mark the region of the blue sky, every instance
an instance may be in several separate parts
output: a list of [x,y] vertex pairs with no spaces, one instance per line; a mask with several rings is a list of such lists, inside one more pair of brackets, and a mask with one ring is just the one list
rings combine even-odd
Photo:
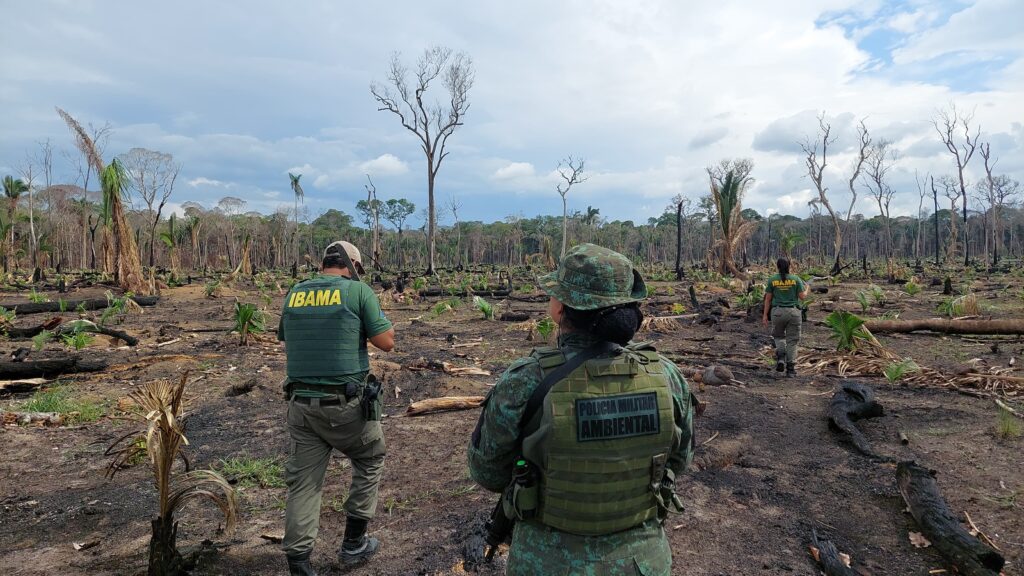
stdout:
[[[569,210],[597,206],[605,218],[642,221],[661,212],[675,193],[697,198],[708,192],[703,167],[725,157],[753,157],[757,181],[744,203],[753,209],[806,215],[811,194],[797,143],[816,130],[815,115],[824,109],[840,137],[826,176],[838,204],[844,204],[854,127],[863,118],[874,135],[891,139],[903,155],[892,172],[897,214],[917,211],[914,172],[943,175],[954,169],[929,123],[936,110],[952,103],[972,113],[999,161],[997,170],[1024,181],[1024,5],[1016,0],[943,1],[803,0],[704,3],[595,1],[491,3],[450,2],[373,4],[320,1],[144,4],[121,1],[37,1],[5,4],[5,32],[0,39],[0,108],[0,172],[17,174],[40,140],[50,138],[56,148],[74,152],[72,139],[53,109],[59,105],[84,123],[113,125],[106,158],[138,146],[171,153],[183,166],[172,202],[197,201],[210,208],[225,195],[243,198],[248,208],[266,213],[292,204],[287,172],[302,172],[309,218],[333,207],[353,214],[355,202],[365,197],[365,173],[373,177],[380,198],[403,197],[426,207],[425,161],[415,139],[389,114],[377,111],[368,85],[385,79],[390,54],[397,49],[410,64],[427,45],[444,45],[471,55],[477,72],[466,123],[450,140],[451,152],[436,183],[439,204],[456,197],[461,219],[496,220],[512,215],[561,214],[555,167],[566,154],[586,157],[589,180],[569,193]],[[57,153],[57,180],[72,181],[75,166]],[[973,181],[983,176],[979,160],[968,171]],[[873,213],[862,191],[858,209]]]

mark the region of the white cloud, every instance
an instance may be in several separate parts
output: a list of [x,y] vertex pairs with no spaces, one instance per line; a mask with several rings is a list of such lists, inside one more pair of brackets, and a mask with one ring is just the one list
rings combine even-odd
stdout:
[[777,198],[778,204],[784,208],[786,213],[792,213],[798,209],[805,209],[811,200],[816,197],[816,193],[808,189],[804,189],[797,192],[782,195]]
[[372,160],[364,162],[359,165],[359,170],[372,176],[380,176],[399,175],[408,172],[408,165],[397,157],[389,153],[386,153]]
[[195,188],[200,187],[210,187],[229,188],[233,186],[233,184],[214,179],[212,179],[200,176],[187,181],[188,186]]
[[1007,52],[1019,56],[1024,50],[1024,28],[1020,24],[1024,17],[1019,0],[978,0],[974,4],[952,15],[944,25],[928,29],[910,38],[904,46],[894,51],[893,58],[897,65],[933,59],[948,54],[965,52],[989,56],[999,53]]
[[532,178],[535,174],[535,168],[531,163],[525,162],[512,162],[498,169],[492,174],[492,178],[499,180],[509,180],[523,178]]

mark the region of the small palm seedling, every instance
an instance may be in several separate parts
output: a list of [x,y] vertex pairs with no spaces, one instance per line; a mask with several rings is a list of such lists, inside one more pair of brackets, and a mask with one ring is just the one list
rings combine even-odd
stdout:
[[494,320],[494,307],[484,299],[478,296],[473,296],[473,306],[482,313],[484,319],[489,320]]
[[40,303],[49,302],[49,299],[43,294],[39,293],[33,288],[28,295],[29,301],[33,303]]
[[54,333],[48,330],[44,330],[32,337],[33,347],[34,351],[40,351],[44,348],[46,343],[52,340],[54,336]]
[[412,287],[415,291],[420,291],[426,288],[427,283],[424,277],[418,277],[413,280]]
[[759,284],[754,284],[743,294],[738,296],[736,300],[739,307],[748,309],[755,306],[763,301],[764,297],[764,286]]
[[881,306],[885,306],[887,299],[886,294],[882,288],[876,285],[869,285],[870,294],[871,298],[874,305]]
[[913,296],[919,294],[922,290],[921,286],[912,279],[904,284],[904,291],[909,295]]
[[16,310],[9,310],[3,307],[0,307],[0,330],[2,330],[13,325],[16,319]]
[[557,326],[553,320],[549,317],[546,316],[536,323],[536,328],[539,335],[540,335],[546,342]]
[[431,309],[431,312],[434,317],[437,317],[445,313],[453,310],[452,306],[446,301],[436,303]]
[[852,351],[856,349],[859,341],[868,339],[868,333],[863,329],[864,320],[851,313],[841,310],[836,310],[828,315],[825,320],[826,324],[832,331],[830,338],[837,341],[837,350],[842,351]]
[[76,330],[70,333],[62,335],[61,338],[65,345],[78,351],[88,346],[93,341],[94,336],[88,332]]
[[206,284],[204,290],[205,296],[208,298],[215,298],[221,295],[223,291],[222,284],[219,280],[212,280]]
[[235,324],[232,332],[238,332],[240,335],[240,345],[247,345],[249,334],[265,332],[266,326],[266,315],[255,304],[247,303],[242,303],[236,300],[234,308],[234,320]]
[[854,294],[863,312],[867,312],[871,305],[870,302],[868,293],[864,291],[859,291]]
[[67,310],[67,301],[62,298],[58,298],[58,303],[59,311],[64,314]]
[[671,306],[671,313],[674,315],[681,315],[685,313],[686,309],[685,305],[681,303],[673,303]]
[[919,369],[918,365],[910,358],[906,358],[900,361],[891,363],[883,369],[883,374],[890,383],[894,383],[900,380],[906,374],[918,371]]
[[[149,551],[149,575],[185,575],[187,563],[176,547],[177,525],[175,515],[190,501],[199,497],[211,499],[224,515],[227,531],[233,530],[238,508],[234,489],[223,476],[213,470],[190,470],[183,453],[183,446],[188,444],[182,414],[184,402],[183,397],[188,375],[187,371],[178,382],[150,381],[129,394],[129,398],[140,410],[127,412],[127,418],[146,426],[145,430],[136,430],[124,435],[108,448],[106,454],[114,457],[107,469],[107,475],[112,478],[116,472],[128,466],[144,453],[151,462],[158,496],[157,517],[152,522],[152,534]],[[180,458],[185,464],[185,471],[174,471],[174,464]]]

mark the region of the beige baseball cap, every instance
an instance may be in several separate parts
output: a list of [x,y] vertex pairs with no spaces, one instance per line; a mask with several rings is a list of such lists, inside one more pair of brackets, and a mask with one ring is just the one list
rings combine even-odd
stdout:
[[353,264],[357,269],[358,272],[362,273],[363,269],[360,251],[356,246],[346,241],[339,240],[334,242],[327,246],[324,253],[324,258],[326,258],[332,254],[339,254],[342,249],[347,253]]

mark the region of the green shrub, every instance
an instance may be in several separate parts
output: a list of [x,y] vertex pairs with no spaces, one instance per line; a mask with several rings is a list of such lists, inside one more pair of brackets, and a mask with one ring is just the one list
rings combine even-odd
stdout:
[[484,319],[489,320],[494,320],[494,307],[484,299],[478,296],[473,296],[473,306],[483,314]]
[[63,334],[61,338],[65,345],[77,351],[86,347],[93,341],[94,337],[92,334],[82,331],[77,331],[67,334]]
[[686,309],[685,305],[681,303],[673,303],[671,307],[671,311],[673,315],[680,315],[685,313]]
[[47,330],[43,330],[38,334],[32,337],[33,347],[34,351],[41,351],[44,347],[46,343],[52,340],[54,336],[53,332]]
[[906,374],[918,371],[920,369],[911,358],[907,358],[890,364],[884,368],[883,372],[886,378],[890,383],[894,383],[901,379]]
[[549,317],[545,316],[544,318],[537,322],[536,326],[537,330],[541,337],[547,340],[557,327],[556,323]]
[[28,296],[29,301],[33,303],[42,303],[50,301],[48,297],[44,294],[38,293],[33,287]]
[[870,303],[868,294],[864,291],[857,291],[855,294],[856,299],[860,306],[861,306],[862,312],[867,312],[870,307]]
[[878,306],[882,306],[886,303],[887,299],[886,295],[883,289],[876,285],[869,285],[870,295],[873,303]]
[[922,290],[921,286],[912,280],[909,280],[904,286],[904,291],[909,295],[913,296],[919,294]]
[[11,325],[15,322],[16,318],[16,310],[9,310],[3,307],[0,307],[0,325]]
[[420,291],[426,288],[427,283],[425,278],[421,277],[418,277],[413,280],[412,286],[414,290]]
[[1009,411],[1001,407],[999,409],[996,429],[998,438],[1005,439],[1019,438],[1022,434],[1022,426],[1020,420]]
[[851,351],[856,349],[858,342],[867,338],[867,334],[863,328],[864,320],[848,312],[841,310],[837,310],[828,315],[825,320],[826,324],[832,331],[830,338],[837,341],[837,350],[844,351]]
[[237,457],[226,460],[221,460],[219,468],[223,475],[232,483],[244,488],[258,487],[263,488],[285,488],[284,473],[284,466],[274,458],[263,458]]
[[240,336],[240,345],[247,345],[249,334],[258,333],[263,333],[266,329],[266,315],[255,304],[249,303],[242,303],[236,300],[234,308],[234,323],[233,332],[238,332]]
[[445,313],[453,310],[452,306],[446,301],[442,301],[437,303],[431,308],[431,312],[434,317],[437,317]]
[[103,405],[96,402],[77,399],[73,397],[71,389],[62,385],[37,390],[20,408],[22,411],[55,413],[63,415],[67,423],[84,423],[96,421],[103,416],[105,411]]

